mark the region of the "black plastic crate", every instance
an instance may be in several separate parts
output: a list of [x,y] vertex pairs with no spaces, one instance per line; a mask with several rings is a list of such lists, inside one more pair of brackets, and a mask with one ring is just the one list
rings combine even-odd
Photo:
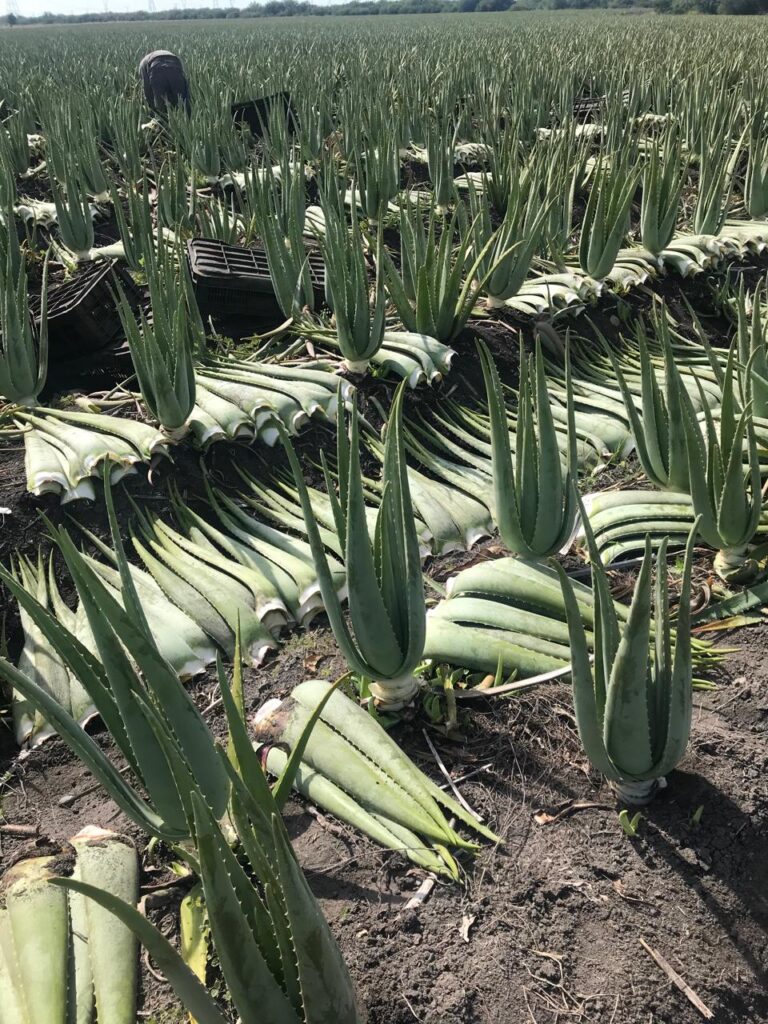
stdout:
[[[50,287],[48,298],[48,330],[50,359],[77,359],[90,355],[119,352],[124,347],[125,337],[114,297],[115,279],[119,282],[131,308],[136,311],[142,303],[142,293],[129,274],[122,269],[116,261],[98,261],[86,266],[65,282]],[[36,324],[39,328],[41,307],[39,297],[35,296],[30,302]]]
[[599,120],[602,115],[605,98],[600,96],[585,96],[575,99],[573,105],[572,110],[574,118],[581,121]]
[[282,112],[289,128],[293,131],[297,130],[298,124],[297,114],[288,92],[282,92],[252,100],[243,101],[232,104],[231,111],[234,122],[241,126],[247,126],[251,131],[253,135],[260,138],[268,128],[273,111]]
[[[194,238],[187,243],[189,267],[197,301],[202,312],[235,317],[269,318],[279,309],[269,271],[267,256],[265,250],[229,245],[217,240]],[[319,250],[307,250],[308,263],[316,305],[324,303],[325,266]]]

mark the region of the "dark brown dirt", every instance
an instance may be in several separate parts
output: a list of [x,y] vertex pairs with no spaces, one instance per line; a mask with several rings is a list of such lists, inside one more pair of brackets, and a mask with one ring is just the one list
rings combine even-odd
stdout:
[[[692,744],[680,770],[670,777],[669,786],[643,814],[636,840],[622,834],[612,793],[591,774],[576,740],[567,686],[554,684],[532,695],[462,712],[463,745],[432,737],[453,778],[481,769],[459,788],[464,796],[501,834],[504,846],[484,849],[459,886],[437,883],[427,903],[415,912],[404,907],[425,876],[398,856],[383,852],[346,827],[292,800],[286,815],[299,859],[342,947],[372,1024],[488,1024],[529,1021],[548,1024],[569,1020],[623,1024],[694,1024],[701,1016],[669,982],[639,943],[641,936],[663,956],[712,1010],[719,1024],[768,1021],[768,860],[765,854],[768,837],[768,625],[738,632],[739,648],[718,674],[718,690],[697,695]],[[89,822],[129,833],[141,845],[141,835],[100,791],[62,744],[54,739],[16,763],[5,746],[10,773],[1,807],[7,823],[35,825],[48,837],[65,840]],[[321,627],[292,639],[270,665],[247,676],[248,709],[309,676],[336,677],[342,666],[329,631]],[[145,969],[142,1004],[159,1024],[182,1024],[168,990]],[[395,733],[407,751],[437,782],[442,782],[417,720]],[[183,888],[176,885],[153,895],[153,919],[170,929]],[[171,880],[160,865],[145,859],[144,889],[156,889]],[[25,839],[3,835],[2,860],[6,865]],[[194,687],[200,706],[207,709],[214,692],[210,679]],[[702,806],[699,825],[691,817]]]

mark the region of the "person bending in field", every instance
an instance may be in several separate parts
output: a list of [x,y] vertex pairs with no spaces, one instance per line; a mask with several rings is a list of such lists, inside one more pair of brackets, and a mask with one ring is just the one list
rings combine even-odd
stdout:
[[157,50],[145,56],[138,67],[146,99],[149,106],[154,113],[161,113],[169,106],[183,105],[188,113],[190,109],[189,89],[181,60],[175,55],[167,51]]

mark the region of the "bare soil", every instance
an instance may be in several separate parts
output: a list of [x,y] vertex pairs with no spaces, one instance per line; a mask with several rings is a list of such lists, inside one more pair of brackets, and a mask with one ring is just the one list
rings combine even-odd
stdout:
[[[425,904],[412,911],[405,906],[426,876],[397,855],[384,852],[350,829],[294,799],[286,814],[298,857],[344,952],[372,1024],[507,1024],[520,1021],[553,1024],[568,1020],[622,1024],[695,1024],[702,1016],[669,981],[639,942],[644,938],[698,994],[721,1024],[768,1021],[768,857],[768,625],[738,631],[738,649],[717,674],[718,690],[696,694],[693,737],[687,757],[665,790],[643,814],[635,840],[622,834],[612,791],[591,773],[576,739],[567,684],[551,684],[530,696],[492,702],[461,714],[465,743],[450,743],[434,733],[432,739],[453,778],[478,772],[459,787],[464,798],[501,834],[503,845],[482,850],[458,886],[438,881]],[[4,732],[4,763],[11,770],[1,805],[5,823],[35,827],[41,836],[65,840],[88,823],[131,834],[141,849],[145,841],[59,741],[51,740],[19,762]],[[343,668],[328,629],[320,627],[290,640],[270,665],[246,677],[249,711],[310,675],[332,678]],[[144,881],[154,921],[167,930],[175,929],[175,911],[185,889],[168,874],[163,854],[144,857]],[[141,1009],[159,1024],[182,1024],[170,990],[144,965]],[[395,735],[415,761],[439,783],[444,783],[416,720],[398,727]],[[2,832],[1,866],[7,865],[31,839]],[[194,685],[201,708],[208,708],[216,694],[212,679]]]

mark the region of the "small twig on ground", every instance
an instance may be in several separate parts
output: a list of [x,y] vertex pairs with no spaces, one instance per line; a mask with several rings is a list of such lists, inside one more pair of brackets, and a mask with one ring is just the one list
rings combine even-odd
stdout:
[[594,809],[598,809],[611,810],[611,805],[600,802],[570,802],[555,814],[551,815],[543,810],[535,813],[534,818],[537,824],[544,825],[552,824],[581,810]]
[[0,833],[4,834],[13,835],[24,837],[36,837],[39,833],[39,826],[35,825],[30,825],[3,823],[0,826]]
[[669,979],[686,997],[705,1019],[714,1019],[714,1014],[703,1002],[697,994],[673,968],[663,956],[653,948],[641,937],[639,942]]
[[416,1021],[421,1022],[421,1018],[417,1015],[412,1005],[405,994],[401,992],[401,995],[408,1008]]
[[350,842],[350,833],[346,830],[322,814],[318,809],[311,805],[307,805],[305,810],[323,827],[346,843]]
[[145,949],[142,954],[142,960],[145,967],[155,980],[164,985],[168,984],[167,979],[153,968],[150,962],[149,952]]
[[433,744],[426,730],[422,729],[423,734],[431,752],[436,761],[439,768],[459,803],[478,821],[482,820],[480,815],[471,807],[462,795],[450,775],[437,750]]
[[[488,771],[493,765],[492,761],[482,766],[461,776],[457,779],[453,780],[453,784],[457,785],[472,778],[481,773]],[[445,789],[450,787],[450,781],[440,785],[439,789]]]
[[404,910],[416,910],[426,902],[434,887],[436,880],[436,875],[430,874],[423,881],[414,895],[405,905]]

